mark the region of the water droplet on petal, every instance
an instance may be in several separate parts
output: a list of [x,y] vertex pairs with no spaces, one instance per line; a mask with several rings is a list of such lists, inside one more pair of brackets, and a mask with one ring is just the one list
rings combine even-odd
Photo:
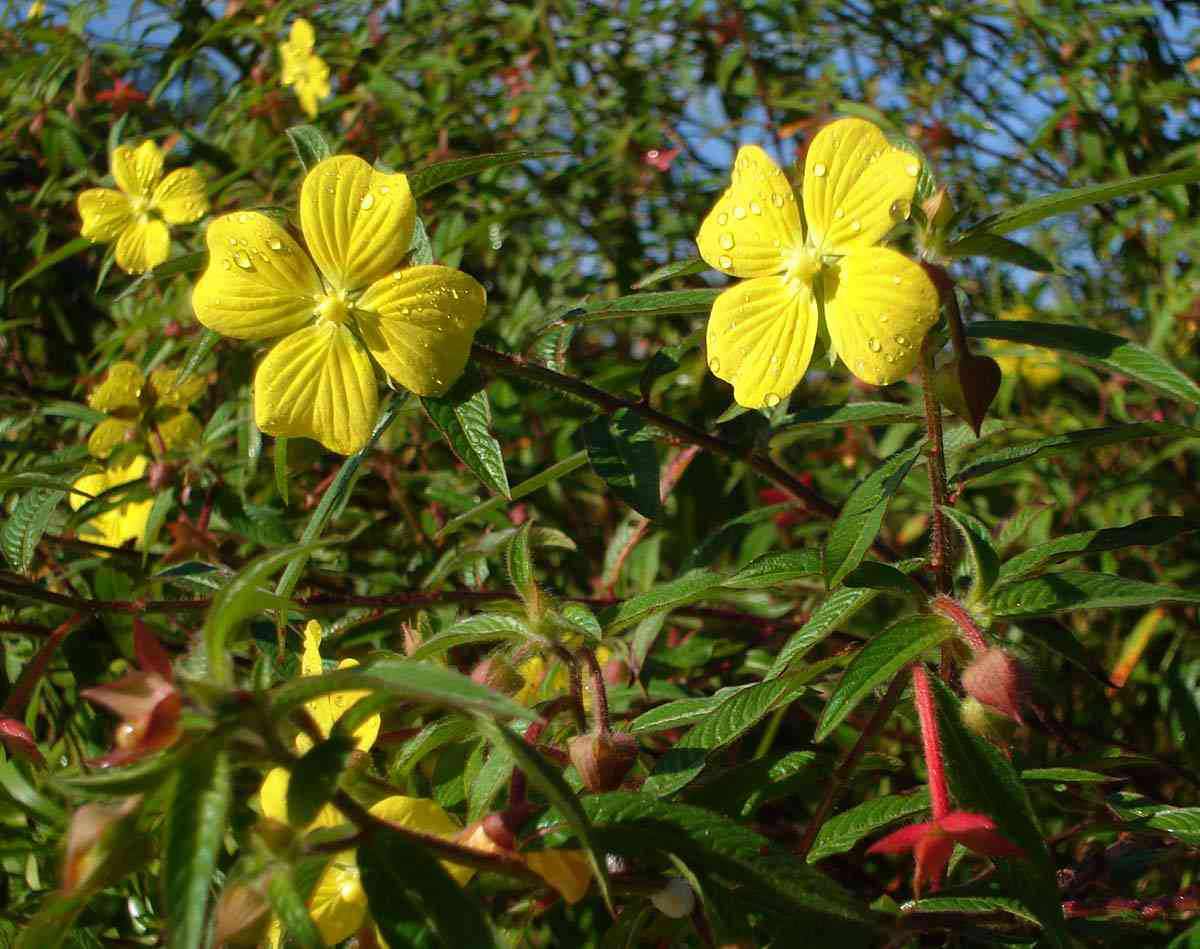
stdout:
[[772,392],[765,395],[765,402],[768,408],[774,408],[778,406],[781,400],[780,396],[777,394]]
[[709,365],[711,370],[714,374],[719,374],[721,366],[720,358],[714,357],[710,359]]
[[720,266],[725,269],[730,269],[733,265],[732,259],[726,255],[721,255],[718,261]]
[[906,167],[906,173],[914,177],[918,176],[919,168],[919,164],[916,162],[911,162]]
[[747,212],[745,208],[740,206],[734,206],[733,213],[736,220],[743,220],[747,216]]
[[856,233],[861,230],[861,221],[856,220],[851,223],[851,230]]
[[278,251],[282,250],[283,244],[281,240],[277,237],[273,237],[268,240],[268,245],[271,250]]
[[240,268],[247,270],[252,269],[252,261],[248,254],[244,251],[239,251],[235,257],[236,262]]
[[360,208],[364,211],[368,211],[374,206],[375,198],[372,193],[368,192],[362,199],[360,203]]
[[732,250],[734,246],[734,237],[732,233],[726,233],[721,235],[719,243],[722,248],[726,250]]
[[821,163],[818,163],[814,165],[812,170],[815,177],[822,177],[826,174],[826,169],[825,165]]
[[837,208],[834,214],[835,219],[839,220],[843,218],[845,213],[843,208]]
[[750,210],[752,214],[757,215],[762,215],[762,207],[758,202],[752,201],[750,204]]
[[882,348],[880,341],[874,337],[870,337],[868,340],[868,348],[873,352],[878,353]]
[[894,338],[896,343],[903,347],[907,347],[908,342],[905,336],[901,334],[897,334]]
[[893,285],[900,285],[901,281],[901,277],[896,275],[891,278]]
[[723,212],[717,215],[717,220],[719,226],[725,226],[728,222],[728,214]]
[[784,204],[784,200],[783,196],[778,193],[773,193],[771,197],[772,204],[777,208],[781,208]]
[[894,219],[908,220],[911,212],[911,206],[908,201],[901,199],[897,199],[890,204],[889,212]]
[[227,259],[222,259],[222,265],[223,269],[227,271],[231,269],[231,262]]
[[238,245],[238,241],[236,237],[230,237],[229,242],[230,246],[236,247]]

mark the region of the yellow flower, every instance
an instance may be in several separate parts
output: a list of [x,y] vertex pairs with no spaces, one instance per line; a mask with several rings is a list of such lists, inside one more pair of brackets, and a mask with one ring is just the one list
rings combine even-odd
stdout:
[[197,222],[209,209],[202,176],[193,168],[178,169],[163,177],[163,155],[153,141],[145,141],[138,147],[118,146],[110,156],[110,167],[119,190],[101,188],[89,189],[79,195],[77,204],[82,220],[82,236],[98,242],[116,242],[116,263],[127,273],[144,273],[167,259],[169,247],[168,224],[177,225]]
[[[141,545],[152,504],[151,500],[128,502],[92,518],[86,522],[93,532],[100,534],[96,542],[117,548],[130,539]],[[88,495],[97,496],[110,489],[143,478],[149,460],[144,456],[138,456],[123,465],[109,467],[102,471],[82,476],[72,486]],[[79,509],[90,500],[82,494],[71,493],[69,502],[74,510]]]
[[318,114],[318,101],[329,96],[331,91],[329,83],[329,67],[313,50],[315,42],[314,30],[307,20],[297,19],[293,24],[288,41],[279,45],[283,68],[282,81],[285,86],[292,86],[303,109],[311,118]]
[[213,221],[207,231],[210,263],[194,289],[193,306],[200,323],[227,336],[258,341],[284,335],[259,365],[254,382],[255,419],[260,429],[270,435],[312,437],[337,453],[350,454],[365,446],[377,414],[377,389],[372,356],[393,379],[419,395],[443,395],[462,373],[486,305],[485,291],[474,279],[452,268],[432,265],[397,268],[410,247],[415,221],[415,205],[405,175],[379,173],[358,157],[343,155],[323,160],[306,175],[301,188],[300,227],[307,249],[273,218],[258,212],[231,213]]
[[42,18],[46,12],[46,5],[44,0],[34,0],[28,9],[26,16],[26,20],[32,21]]
[[536,873],[568,903],[573,904],[579,902],[586,894],[591,885],[592,872],[584,851],[577,849],[548,849],[537,851],[522,851],[504,850],[488,835],[481,823],[472,826],[463,832],[460,841],[463,845],[482,852],[494,854],[499,853],[522,860],[532,871]]
[[94,409],[107,413],[109,417],[100,422],[87,440],[89,453],[96,458],[107,459],[119,444],[140,437],[143,426],[150,430],[149,443],[154,454],[182,449],[196,441],[202,432],[199,422],[187,407],[204,393],[208,383],[203,376],[193,375],[177,387],[178,370],[159,368],[151,373],[148,381],[138,366],[129,361],[120,361],[110,367],[105,380],[89,396],[88,403]]
[[[367,900],[361,885],[354,850],[348,850],[334,856],[316,883],[308,902],[310,914],[326,945],[335,945],[360,929],[366,920]],[[460,832],[460,828],[446,812],[433,801],[396,795],[383,799],[369,809],[372,814],[396,824],[450,839]],[[329,735],[338,719],[366,693],[352,691],[327,694],[305,704],[324,737]],[[277,768],[269,772],[260,790],[260,804],[264,817],[287,823],[287,792],[290,774],[286,769]],[[317,621],[310,621],[305,628],[301,667],[302,675],[309,676],[322,674],[322,663],[319,648],[323,632]],[[371,716],[354,733],[357,750],[367,753],[373,745],[380,729],[380,716]],[[326,805],[308,828],[333,827],[347,823],[342,814],[332,805]],[[444,863],[447,872],[462,886],[470,880],[474,872],[471,868]],[[282,932],[277,920],[272,922],[269,940],[272,947],[280,944]],[[301,734],[296,737],[296,750],[302,754],[313,746],[308,735]],[[342,660],[338,668],[348,668],[358,665],[353,659]]]
[[938,293],[920,266],[895,251],[876,246],[897,220],[907,216],[920,167],[916,156],[891,146],[877,127],[860,119],[843,119],[826,126],[813,140],[806,156],[803,185],[804,228],[795,194],[782,170],[757,145],[740,148],[731,173],[732,183],[704,221],[696,239],[701,256],[711,267],[743,280],[724,291],[715,302],[707,329],[708,354],[713,375],[733,384],[736,402],[748,408],[773,407],[792,392],[809,365],[817,336],[818,308],[815,296],[821,290],[832,349],[859,379],[880,386],[901,380],[917,362],[921,340],[937,319]]
[[[1063,374],[1057,352],[1039,347],[1019,348],[1014,351],[1012,344],[992,344],[992,350],[1006,352],[1007,356],[998,354],[994,356],[1004,375],[1021,377],[1034,389],[1046,388],[1059,382]],[[998,314],[1000,319],[1017,321],[1028,320],[1034,315],[1030,307],[1023,304]]]

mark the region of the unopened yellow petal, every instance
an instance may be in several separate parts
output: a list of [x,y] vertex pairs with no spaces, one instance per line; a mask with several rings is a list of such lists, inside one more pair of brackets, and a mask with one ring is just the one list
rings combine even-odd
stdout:
[[90,407],[102,412],[127,414],[140,408],[140,397],[145,381],[143,373],[135,363],[124,359],[111,365],[106,373],[104,381],[89,394],[88,403]]
[[131,274],[140,274],[151,270],[166,260],[169,252],[169,232],[167,226],[161,221],[145,217],[135,219],[127,229],[122,232],[116,243],[116,262],[121,269]]
[[904,378],[916,365],[924,336],[937,320],[939,305],[938,291],[920,266],[896,252],[878,246],[852,252],[843,257],[834,271],[826,275],[825,309],[829,333],[835,350],[852,373],[860,379],[873,385],[886,385]]
[[588,862],[581,850],[543,850],[523,854],[529,867],[537,873],[570,904],[578,903],[586,894],[591,884],[592,873]]
[[78,196],[77,205],[82,221],[81,235],[93,241],[106,243],[116,240],[133,222],[133,213],[128,197],[121,192],[111,189],[96,188],[86,190]]
[[[200,440],[203,430],[198,419],[188,411],[182,410],[155,421],[156,435],[150,434],[149,443],[155,454],[160,454],[162,449],[171,452],[181,451],[194,445]],[[162,441],[161,450],[159,443],[160,437]]]
[[263,432],[275,436],[313,438],[337,453],[349,455],[365,446],[377,416],[377,386],[370,360],[346,327],[339,324],[323,323],[294,332],[276,344],[260,365],[255,377],[254,398],[256,423]]
[[322,292],[320,280],[309,256],[285,229],[264,214],[253,212],[239,212],[217,218],[207,228],[206,241],[210,254],[209,265],[194,288],[192,303],[198,320],[210,329],[233,338],[261,340],[292,333],[312,319],[317,298]]
[[813,140],[806,155],[803,188],[804,208],[812,244],[826,254],[842,253],[852,248],[876,244],[897,221],[907,216],[915,190],[920,166],[916,157],[889,144],[881,130],[870,122],[854,118],[838,120],[824,127]]
[[208,380],[203,373],[193,373],[178,383],[180,370],[160,368],[152,371],[150,375],[150,386],[151,396],[156,407],[186,408],[203,395],[208,387]]
[[482,320],[486,305],[486,292],[474,279],[459,271],[443,266],[425,265],[406,268],[381,279],[370,287],[359,302],[359,327],[372,354],[393,379],[418,395],[437,396],[445,393],[461,375],[466,365],[475,333]]
[[155,189],[152,198],[152,205],[159,210],[166,221],[171,224],[188,224],[197,221],[207,212],[209,207],[204,179],[196,169],[188,167],[176,170],[167,175]]
[[406,177],[402,174],[382,174],[357,156],[339,155],[322,161],[307,174],[301,188],[300,217],[303,234],[318,267],[335,290],[352,290],[364,287],[393,270],[410,248],[415,219],[415,206]]
[[353,935],[365,922],[367,907],[367,898],[360,881],[358,869],[352,851],[336,854],[318,880],[308,901],[309,913],[326,946],[334,946]]
[[[391,796],[380,801],[370,808],[370,814],[409,829],[446,838],[454,838],[462,828],[433,800],[403,796]],[[442,865],[460,886],[465,885],[474,875],[475,869],[444,861]]]
[[137,437],[138,425],[134,422],[118,418],[110,417],[101,421],[91,433],[88,440],[88,451],[91,456],[100,459],[107,459],[118,445]]
[[783,272],[793,250],[803,245],[803,236],[794,192],[785,174],[759,146],[744,146],[738,152],[731,174],[731,184],[701,225],[697,240],[700,256],[711,266],[729,275],[740,277],[760,277]]
[[315,620],[309,620],[303,632],[303,646],[301,660],[301,675],[310,676],[320,675],[323,670],[322,660],[319,647],[323,637],[323,632],[319,623]]
[[817,332],[817,312],[809,287],[797,281],[774,276],[743,281],[724,291],[714,304],[706,332],[709,365],[714,375],[734,385],[734,396],[738,404],[750,408],[773,407],[788,397],[804,375],[811,359]]
[[157,145],[153,141],[147,140],[137,147],[123,145],[115,148],[110,158],[110,168],[118,187],[130,197],[150,198],[162,177],[163,167],[163,156]]
[[260,789],[260,806],[263,816],[282,823],[288,823],[287,802],[287,791],[290,780],[289,772],[283,768],[273,768],[267,775]]

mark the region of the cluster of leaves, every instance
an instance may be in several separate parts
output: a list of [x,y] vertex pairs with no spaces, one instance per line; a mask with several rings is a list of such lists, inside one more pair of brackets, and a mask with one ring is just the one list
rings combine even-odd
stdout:
[[[953,9],[885,3],[723,5],[635,2],[620,15],[591,4],[406,3],[401,9],[231,1],[223,12],[198,3],[147,5],[111,39],[103,6],[54,6],[0,33],[1,232],[0,549],[0,599],[4,938],[24,946],[202,945],[241,908],[252,942],[272,915],[295,945],[321,946],[326,932],[314,901],[325,872],[352,853],[371,921],[358,929],[359,945],[768,945],[808,926],[832,944],[1192,945],[1200,823],[1200,654],[1189,636],[1197,621],[1197,242],[1200,238],[1188,7],[1031,3]],[[407,173],[427,231],[419,254],[470,273],[488,288],[488,311],[469,372],[445,398],[392,398],[364,450],[343,460],[302,439],[265,439],[253,424],[253,349],[209,334],[194,319],[190,292],[206,263],[201,224],[175,230],[170,260],[136,280],[78,233],[77,194],[103,181],[115,146],[148,138],[173,145],[169,162],[201,169],[214,213],[253,206],[287,214],[305,166],[329,144]],[[947,495],[930,499],[928,410],[916,385],[866,390],[839,371],[815,372],[771,412],[730,412],[731,389],[708,374],[700,340],[714,297],[692,239],[725,179],[733,145],[753,139],[793,156],[833,111],[863,116],[918,145],[960,211],[924,250],[949,268],[975,349],[1054,365],[1050,377],[1011,361],[980,433],[941,410]],[[903,692],[907,667],[941,655],[946,678],[934,687],[951,793],[960,809],[987,814],[1025,856],[984,863],[960,851],[943,892],[913,902],[895,861],[863,854],[871,839],[930,808],[919,731]],[[121,361],[207,383],[189,408],[201,431],[185,448],[160,445],[153,476],[78,495],[99,412],[87,398]],[[948,539],[952,602],[1034,672],[1020,727],[980,715],[960,698],[958,625],[929,606],[931,537]],[[278,46],[299,14],[310,18],[334,88],[311,128],[282,82]],[[132,545],[100,546],[85,524],[139,503],[147,513]],[[460,836],[376,816],[395,797],[433,804]],[[258,791],[272,766],[290,769],[286,825],[265,821]],[[316,618],[328,671],[300,676],[301,628]],[[380,737],[364,749],[353,737],[376,715]],[[595,764],[604,755],[629,765],[613,782]],[[313,725],[321,698],[346,707]]]

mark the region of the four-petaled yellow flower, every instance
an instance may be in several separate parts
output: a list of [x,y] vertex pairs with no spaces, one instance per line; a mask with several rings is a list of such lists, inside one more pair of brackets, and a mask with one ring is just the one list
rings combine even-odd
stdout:
[[916,156],[890,145],[875,125],[857,118],[832,122],[816,135],[807,153],[803,181],[803,222],[794,191],[780,168],[757,145],[740,148],[728,188],[703,223],[696,239],[702,259],[725,274],[745,279],[724,291],[714,304],[706,333],[711,372],[734,386],[735,401],[748,408],[773,407],[790,394],[810,364],[818,329],[818,293],[822,296],[831,347],[856,377],[879,386],[900,380],[916,365],[921,340],[937,319],[938,293],[920,266],[899,253],[876,245],[896,222],[908,215],[920,166]]
[[[1017,347],[1011,343],[997,342],[989,346],[995,353],[994,357],[1004,376],[1015,376],[1025,380],[1034,389],[1046,388],[1059,382],[1063,374],[1057,351],[1038,347]],[[1023,321],[1031,319],[1035,313],[1029,306],[1022,304],[998,315],[1001,320]]]
[[[335,945],[358,931],[366,921],[367,899],[360,880],[354,852],[346,851],[334,856],[316,883],[308,902],[309,912],[327,947]],[[392,795],[369,808],[372,814],[395,824],[450,839],[462,830],[441,807],[431,800]],[[305,704],[323,735],[328,736],[339,718],[366,692],[341,692],[322,696]],[[286,769],[278,768],[268,773],[260,791],[261,813],[274,820],[287,823],[287,792],[290,775]],[[322,662],[319,649],[323,631],[317,621],[310,621],[305,628],[301,667],[302,675],[310,676],[322,674]],[[380,716],[371,716],[354,733],[357,750],[367,753],[373,745],[380,729]],[[308,829],[339,826],[348,822],[333,805],[326,805]],[[462,886],[475,874],[472,868],[443,862],[446,871]],[[301,734],[296,737],[296,750],[302,754],[313,746],[308,735]],[[277,920],[271,923],[270,944],[277,947],[281,941],[281,928]],[[348,668],[358,664],[347,658],[337,668]]]
[[147,141],[136,147],[118,146],[110,157],[110,167],[118,189],[90,188],[79,195],[77,204],[82,220],[82,236],[98,242],[116,242],[116,263],[127,273],[135,274],[149,271],[167,259],[170,240],[168,226],[193,223],[205,215],[209,208],[203,177],[193,168],[178,169],[163,177],[163,156],[155,142]]
[[[92,535],[99,534],[98,538],[84,532],[83,537],[111,547],[118,547],[130,539],[141,545],[153,500],[127,502],[90,519],[87,523]],[[136,456],[125,464],[111,466],[102,471],[82,476],[73,483],[73,487],[87,495],[95,497],[112,488],[140,479],[145,475],[149,460],[144,456]],[[70,502],[73,509],[78,510],[91,500],[83,494],[71,493]]]
[[152,371],[148,380],[137,365],[128,361],[120,361],[110,367],[105,380],[89,396],[88,403],[92,408],[107,413],[109,417],[100,422],[87,440],[89,453],[96,458],[107,459],[119,444],[143,437],[142,428],[148,429],[147,439],[154,454],[182,449],[196,441],[201,435],[201,424],[187,408],[208,388],[204,376],[194,375],[177,386],[178,370],[160,368]]
[[283,68],[282,81],[284,85],[293,87],[301,106],[310,117],[318,115],[318,101],[330,95],[329,66],[314,52],[315,36],[313,28],[307,20],[297,19],[293,24],[288,41],[281,43],[279,47]]
[[207,230],[210,263],[194,289],[193,306],[200,323],[227,336],[258,341],[283,336],[259,365],[254,382],[254,412],[259,429],[274,436],[302,436],[316,439],[333,451],[348,455],[365,446],[376,418],[378,393],[371,356],[402,386],[422,396],[443,395],[462,373],[486,304],[486,292],[473,278],[449,267],[430,265],[397,268],[410,247],[415,224],[415,204],[405,175],[379,173],[358,157],[343,155],[321,161],[303,179],[300,202],[300,227],[307,249],[273,218],[260,212],[238,212],[215,219]]

